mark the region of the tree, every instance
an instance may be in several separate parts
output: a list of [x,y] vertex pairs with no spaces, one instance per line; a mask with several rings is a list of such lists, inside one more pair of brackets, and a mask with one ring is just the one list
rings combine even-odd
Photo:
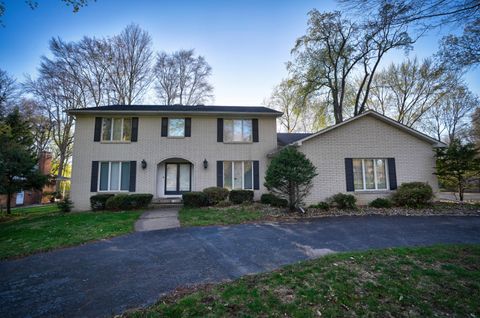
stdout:
[[420,62],[415,58],[413,59],[408,59],[399,64],[392,63],[389,67],[375,75],[372,86],[372,93],[367,104],[368,107],[394,119],[399,122],[410,127],[416,126],[426,115],[432,107],[436,106],[443,97],[443,93],[450,88],[451,79],[446,74],[443,69],[435,65],[432,60],[426,59]]
[[4,70],[0,69],[0,116],[6,113],[12,105],[14,101],[18,94],[18,91],[15,79],[8,75]]
[[33,145],[33,138],[29,124],[20,114],[18,108],[15,109],[5,117],[0,118],[0,193],[7,194],[7,214],[11,214],[11,207],[10,202],[14,193],[21,191],[23,189],[41,189],[47,181],[47,177],[38,171],[38,158]]
[[413,41],[409,37],[405,26],[394,25],[395,17],[397,13],[395,6],[383,6],[374,17],[360,24],[346,18],[339,12],[333,12],[321,13],[316,10],[310,10],[307,34],[298,39],[292,52],[294,56],[294,62],[289,64],[289,69],[297,82],[303,86],[304,94],[307,95],[313,92],[325,92],[332,104],[335,123],[342,122],[344,117],[346,97],[349,86],[353,84],[355,76],[361,78],[354,90],[353,107],[353,116],[358,115],[365,111],[370,92],[371,83],[380,63],[387,52],[396,48],[402,48],[407,49]]
[[48,113],[46,113],[44,108],[40,106],[38,102],[32,99],[23,98],[20,102],[19,107],[20,111],[24,117],[30,124],[34,142],[35,150],[38,156],[44,151],[48,149],[52,140],[52,123],[49,119]]
[[463,144],[458,140],[453,140],[447,148],[436,148],[436,174],[442,182],[455,186],[459,194],[460,201],[463,201],[464,197],[464,193],[468,180],[473,177],[478,177],[480,174],[480,160],[478,150],[473,143]]
[[477,107],[473,114],[471,118],[471,126],[469,134],[471,141],[477,145],[480,149],[480,107]]
[[287,199],[289,203],[289,208],[292,212],[303,203],[303,199],[308,195],[312,184],[313,178],[317,175],[316,168],[308,158],[302,153],[295,148],[290,146],[281,150],[272,160],[266,172],[264,185],[267,189],[283,198]]
[[183,105],[195,105],[204,103],[213,99],[213,86],[208,82],[212,72],[212,69],[203,56],[195,56],[194,49],[190,50],[180,50],[170,55],[164,52],[158,54],[154,70],[155,81],[157,94],[162,103],[166,105],[178,104]]

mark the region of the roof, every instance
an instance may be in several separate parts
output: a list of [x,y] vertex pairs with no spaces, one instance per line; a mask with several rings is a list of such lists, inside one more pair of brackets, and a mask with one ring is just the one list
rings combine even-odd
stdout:
[[115,113],[152,114],[162,113],[185,114],[225,114],[258,115],[281,116],[282,113],[273,109],[261,106],[218,106],[210,105],[206,106],[200,105],[109,105],[107,106],[92,107],[76,109],[70,109],[66,112],[71,115],[86,114]]
[[277,142],[279,146],[284,146],[312,135],[312,133],[277,133]]

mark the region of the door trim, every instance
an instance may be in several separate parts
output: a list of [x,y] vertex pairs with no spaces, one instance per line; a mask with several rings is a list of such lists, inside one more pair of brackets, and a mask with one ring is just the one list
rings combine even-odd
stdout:
[[[192,164],[188,162],[166,162],[165,165],[165,172],[164,177],[165,175],[164,188],[164,195],[180,195],[184,193],[191,192],[192,186]],[[178,166],[177,167],[176,184],[176,190],[174,191],[167,191],[167,167],[169,164]],[[180,165],[189,165],[189,190],[185,191],[180,191]]]

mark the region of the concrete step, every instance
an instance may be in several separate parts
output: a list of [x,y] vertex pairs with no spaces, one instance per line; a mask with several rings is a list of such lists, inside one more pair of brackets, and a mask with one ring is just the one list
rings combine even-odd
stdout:
[[180,198],[155,198],[152,200],[152,204],[180,204],[182,203],[182,199]]
[[151,203],[149,206],[149,208],[154,209],[162,209],[173,208],[177,208],[179,209],[184,206],[183,205],[182,203]]

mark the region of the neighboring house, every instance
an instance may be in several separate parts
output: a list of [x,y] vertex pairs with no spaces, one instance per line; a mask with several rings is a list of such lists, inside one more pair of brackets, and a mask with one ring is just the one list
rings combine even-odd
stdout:
[[146,106],[140,105],[124,106],[114,105],[71,110],[69,114],[76,117],[75,136],[73,155],[71,198],[77,210],[89,210],[89,197],[97,193],[151,193],[156,198],[180,197],[183,192],[200,191],[207,187],[218,186],[230,189],[249,189],[254,191],[256,200],[267,191],[263,185],[265,172],[271,156],[283,146],[293,145],[306,154],[318,168],[318,174],[307,200],[308,204],[320,201],[338,192],[354,192],[362,204],[374,198],[388,194],[402,182],[419,181],[428,182],[436,190],[438,184],[434,175],[434,147],[443,145],[431,138],[379,114],[371,111],[314,134],[276,134],[276,118],[282,116],[280,112],[264,107],[216,106]]

